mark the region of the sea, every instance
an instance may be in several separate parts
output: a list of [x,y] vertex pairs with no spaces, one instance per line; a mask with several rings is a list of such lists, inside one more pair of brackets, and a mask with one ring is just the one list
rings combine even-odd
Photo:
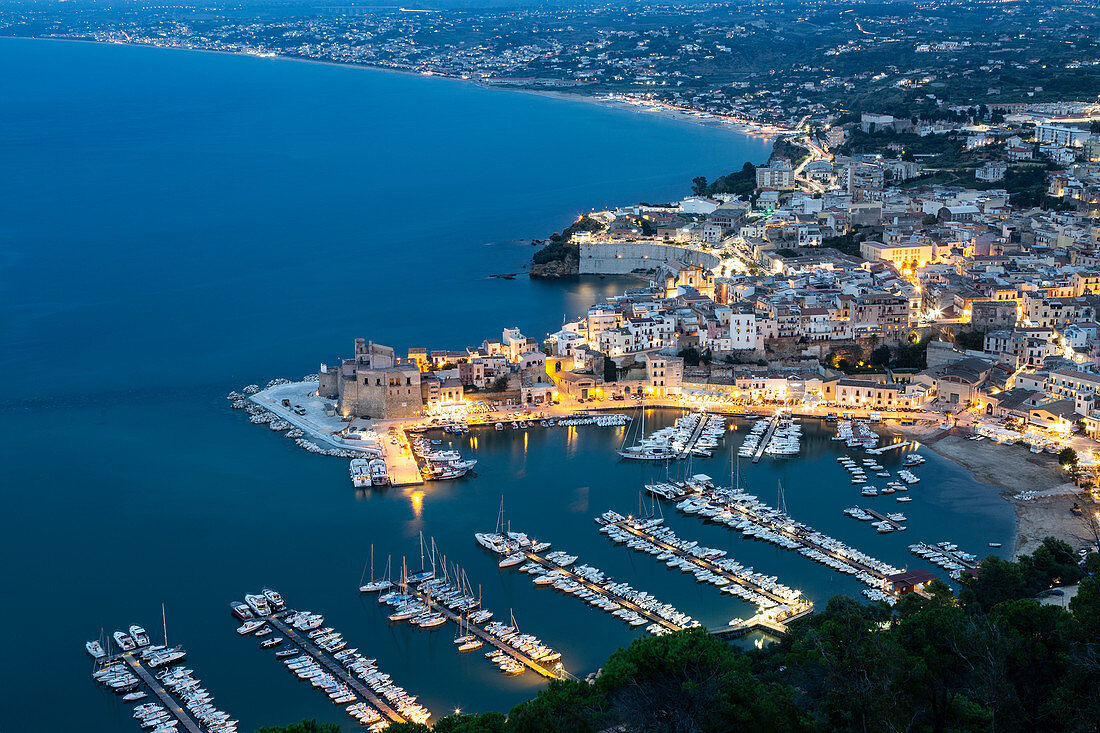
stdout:
[[[310,454],[228,406],[227,392],[277,377],[296,379],[349,353],[357,336],[405,348],[455,349],[496,337],[508,326],[540,339],[600,299],[635,284],[628,279],[590,277],[558,282],[490,277],[524,270],[535,239],[565,227],[584,211],[638,201],[665,202],[686,194],[694,175],[715,177],[768,157],[770,141],[660,116],[437,78],[278,59],[48,40],[0,39],[0,454],[2,465],[5,663],[0,671],[0,731],[138,731],[129,707],[94,683],[83,642],[139,622],[158,640],[186,647],[188,665],[244,731],[309,718],[355,726],[321,694],[288,674],[254,639],[237,636],[227,603],[268,585],[298,608],[314,610],[434,712],[508,710],[545,684],[531,673],[506,678],[478,652],[460,655],[447,625],[431,632],[390,624],[375,598],[358,594],[361,578],[421,562],[421,538],[464,572],[489,609],[561,651],[565,668],[581,678],[642,632],[498,564],[472,537],[495,527],[502,502],[507,521],[714,626],[753,613],[745,604],[606,539],[592,519],[604,510],[661,512],[680,535],[714,546],[822,602],[837,593],[858,594],[861,586],[800,556],[691,518],[642,496],[643,483],[690,467],[638,466],[616,458],[626,428],[576,427],[476,430],[452,443],[478,462],[475,475],[412,489],[354,490],[344,460]],[[807,420],[802,455],[741,466],[741,482],[771,504],[783,499],[792,515],[896,565],[921,565],[905,548],[909,542],[950,540],[975,553],[994,540],[1011,547],[1013,512],[994,490],[927,450],[905,533],[881,535],[840,512],[861,499],[835,460],[844,450],[826,424]],[[722,479],[731,475],[729,453],[748,425],[738,421],[713,458],[696,459],[690,469]],[[650,410],[649,427],[671,423],[675,411]],[[900,452],[882,458],[895,469]]]

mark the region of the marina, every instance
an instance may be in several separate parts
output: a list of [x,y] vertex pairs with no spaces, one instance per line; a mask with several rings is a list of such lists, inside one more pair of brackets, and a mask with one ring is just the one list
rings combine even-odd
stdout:
[[[479,544],[505,557],[500,562],[501,567],[512,567],[527,561],[519,570],[534,575],[534,584],[547,586],[575,596],[619,618],[632,626],[641,626],[649,622],[645,630],[654,635],[699,625],[699,622],[666,603],[662,603],[648,593],[636,590],[628,584],[615,581],[597,568],[585,564],[570,568],[578,559],[559,550],[543,556],[534,551],[537,544],[530,542],[523,533],[491,534],[479,533],[476,537]],[[550,543],[541,543],[547,548]]]
[[[269,626],[293,643],[273,652],[295,675],[325,692],[334,704],[343,705],[349,715],[372,730],[381,730],[387,722],[427,722],[431,713],[403,689],[390,682],[390,677],[378,669],[376,660],[366,658],[355,649],[346,649],[347,643],[339,632],[330,627],[322,627],[324,616],[307,611],[288,610],[280,595],[266,588],[263,593],[245,595],[245,605],[235,601],[231,606],[235,616],[244,623],[236,632],[242,636],[254,635],[260,638],[270,631]],[[266,641],[260,646],[270,648],[277,646]]]
[[897,568],[858,550],[791,518],[785,511],[771,507],[738,488],[728,489],[715,488],[711,483],[692,479],[687,482],[646,486],[651,492],[668,499],[683,497],[675,506],[686,514],[697,514],[704,519],[720,523],[742,532],[745,537],[765,540],[856,578],[873,589],[884,591],[888,589],[887,576],[898,572]]
[[726,551],[701,546],[695,541],[682,540],[659,519],[633,519],[609,510],[595,520],[602,525],[600,531],[616,542],[625,543],[634,550],[651,554],[671,568],[679,567],[684,572],[694,574],[698,581],[715,585],[722,591],[735,595],[763,610],[782,608],[776,612],[801,615],[813,610],[813,604],[800,599],[801,593],[778,582],[777,578],[762,575],[734,560],[726,558]]
[[[456,628],[455,646],[459,652],[474,651],[485,643],[498,650],[487,655],[507,674],[516,674],[526,668],[548,679],[572,679],[560,661],[561,654],[543,643],[536,637],[518,632],[513,615],[512,626],[506,627],[498,621],[487,623],[495,614],[481,607],[481,601],[473,595],[465,579],[465,574],[455,568],[452,574],[436,577],[434,543],[430,576],[410,591],[407,575],[400,585],[400,589],[379,595],[379,601],[399,610],[399,614],[391,615],[391,621],[407,621],[410,627],[431,629],[440,626],[439,619],[453,623]],[[446,566],[446,560],[441,558],[441,565]],[[410,614],[407,609],[415,609]]]
[[98,640],[87,642],[86,648],[96,661],[92,676],[95,681],[121,697],[122,702],[135,703],[133,717],[141,727],[154,733],[168,733],[181,730],[191,733],[236,733],[238,721],[213,705],[213,698],[192,671],[179,663],[187,654],[181,646],[169,647],[152,643],[147,633],[140,626],[132,625],[127,632],[117,631],[112,635],[121,648],[117,655],[109,655]]

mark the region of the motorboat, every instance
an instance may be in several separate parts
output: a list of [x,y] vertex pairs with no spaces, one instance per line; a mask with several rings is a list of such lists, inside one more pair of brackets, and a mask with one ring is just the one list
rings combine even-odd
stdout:
[[246,635],[252,633],[266,624],[266,620],[262,619],[255,619],[255,618],[244,622],[241,626],[237,628],[237,633],[241,635]]
[[281,595],[277,591],[265,587],[262,592],[265,598],[269,601],[271,606],[276,612],[281,611],[286,609],[286,605]]
[[98,640],[92,640],[87,642],[86,643],[86,650],[95,660],[103,659],[106,655],[106,654],[102,646]]
[[240,601],[234,601],[230,603],[231,612],[241,621],[247,621],[254,618],[254,615],[249,607]]
[[257,616],[267,616],[271,614],[271,606],[267,598],[262,594],[246,594],[245,599],[245,603],[254,611]]
[[130,651],[136,648],[136,644],[133,639],[126,632],[116,631],[112,635],[117,645],[124,651]]
[[386,486],[390,484],[387,466],[384,459],[379,457],[369,460],[369,470],[371,483],[375,486]]
[[355,458],[350,461],[349,470],[352,481],[355,488],[364,488],[372,485],[370,469],[370,460],[363,458]]
[[134,624],[129,627],[129,634],[138,647],[147,647],[150,643],[150,638],[146,631],[141,626]]

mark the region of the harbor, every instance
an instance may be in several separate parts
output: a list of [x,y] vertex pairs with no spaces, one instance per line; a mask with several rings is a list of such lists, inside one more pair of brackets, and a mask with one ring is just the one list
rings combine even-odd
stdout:
[[[508,644],[485,629],[493,621],[516,630],[508,633],[537,635],[560,654],[565,671],[582,678],[598,669],[611,652],[656,628],[669,631],[694,622],[736,644],[752,645],[780,635],[794,617],[775,617],[783,602],[764,609],[731,590],[764,591],[720,575],[708,559],[696,564],[677,554],[685,569],[610,540],[592,520],[610,507],[640,519],[638,487],[668,484],[680,501],[711,496],[694,486],[718,488],[712,476],[731,475],[723,484],[738,484],[727,458],[758,420],[736,419],[712,456],[670,462],[672,474],[696,471],[687,479],[669,480],[665,464],[616,460],[623,429],[590,425],[475,427],[460,433],[435,429],[420,433],[434,451],[454,451],[479,463],[464,479],[390,489],[350,492],[346,460],[305,454],[264,429],[244,426],[260,447],[271,446],[271,461],[288,452],[303,471],[256,483],[257,489],[270,487],[278,504],[296,508],[290,526],[307,537],[316,524],[352,552],[330,556],[321,573],[312,561],[305,573],[284,562],[273,569],[249,553],[239,556],[245,570],[293,592],[293,598],[326,612],[320,628],[339,628],[361,655],[377,659],[375,668],[404,685],[431,711],[504,709],[532,695],[551,678],[502,648]],[[802,593],[798,599],[818,605],[838,591],[859,597],[868,584],[803,552],[768,541],[771,532],[795,543],[800,535],[780,533],[789,521],[811,525],[822,537],[805,535],[812,542],[827,537],[899,569],[923,567],[948,581],[949,571],[907,549],[919,527],[934,527],[941,516],[940,485],[954,494],[967,491],[966,479],[931,453],[923,467],[909,467],[923,479],[909,491],[914,502],[904,505],[910,531],[881,535],[842,514],[858,493],[834,459],[843,453],[867,459],[831,439],[832,425],[803,419],[802,451],[795,457],[741,462],[740,488],[777,510],[777,484],[781,481],[790,519],[762,516],[763,507],[730,516],[761,519],[757,533],[731,532],[716,504],[691,513],[664,506],[665,522],[679,540],[726,551],[725,557]],[[179,615],[177,636],[192,638],[205,659],[223,659],[226,666],[258,671],[265,682],[253,692],[239,690],[232,680],[210,680],[251,728],[287,720],[298,710],[352,729],[360,723],[340,704],[270,659],[282,644],[259,655],[254,646],[275,635],[300,651],[288,660],[313,652],[296,641],[306,641],[338,663],[301,630],[294,639],[274,625],[271,637],[238,639],[225,620],[224,604],[199,597]],[[351,588],[376,578],[368,562],[371,543],[414,556],[420,527],[448,549],[448,564],[463,567],[483,608],[497,611],[491,619],[471,623],[472,613],[431,605],[446,623],[426,630],[385,619],[395,609]],[[534,553],[542,563],[524,554],[515,566],[498,566],[508,556],[487,552],[469,536],[479,526],[492,530],[503,492],[512,526],[555,545]],[[931,543],[948,537],[968,550],[1002,538],[954,528],[937,537],[920,532]],[[301,660],[344,686],[382,719],[393,720],[321,661]],[[647,416],[648,433],[672,425],[683,411],[652,409]],[[301,502],[301,479],[321,470],[328,488]],[[895,477],[913,447],[876,457]],[[245,524],[233,540],[262,546],[271,536]],[[523,666],[523,673],[503,672],[489,651]],[[454,639],[470,634],[482,647],[461,653]],[[579,557],[564,569],[547,556],[559,550]],[[584,476],[564,477],[560,464],[566,458],[584,470]],[[818,544],[823,560],[859,559]],[[226,629],[229,640],[202,632],[210,624]],[[713,572],[726,586],[699,579],[695,571]],[[657,615],[656,610],[670,605],[685,618]],[[364,682],[364,688],[400,715],[393,704]],[[454,571],[445,577],[470,596],[470,582],[456,583]],[[615,611],[641,612],[635,625]],[[527,657],[553,675],[555,665]],[[218,508],[232,496],[217,496],[209,501]],[[374,567],[386,573],[385,552]],[[256,718],[256,710],[274,710],[267,718]],[[393,566],[393,581],[398,581],[399,554]],[[115,697],[93,689],[107,704]],[[610,589],[610,597],[589,585]]]

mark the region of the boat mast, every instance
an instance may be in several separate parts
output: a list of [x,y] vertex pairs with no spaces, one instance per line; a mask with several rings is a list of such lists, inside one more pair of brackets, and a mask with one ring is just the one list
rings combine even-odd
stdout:
[[164,637],[164,643],[166,650],[168,647],[167,635],[166,626],[166,616],[165,605],[162,601],[162,621]]

